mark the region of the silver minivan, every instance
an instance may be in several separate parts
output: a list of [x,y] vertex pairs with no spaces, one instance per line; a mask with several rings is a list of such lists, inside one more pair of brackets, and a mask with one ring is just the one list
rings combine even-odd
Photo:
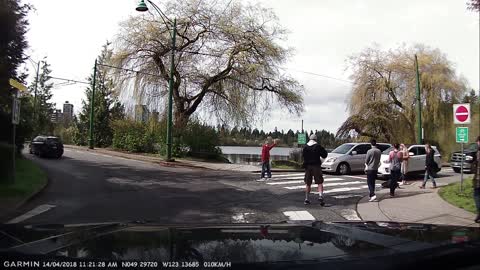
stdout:
[[[327,158],[325,160],[322,164],[322,171],[326,172],[342,174],[349,174],[352,172],[357,172],[364,171],[365,167],[365,160],[367,151],[372,148],[370,143],[346,143],[341,145],[328,154]],[[391,144],[381,143],[377,143],[377,146],[382,152],[392,146]]]

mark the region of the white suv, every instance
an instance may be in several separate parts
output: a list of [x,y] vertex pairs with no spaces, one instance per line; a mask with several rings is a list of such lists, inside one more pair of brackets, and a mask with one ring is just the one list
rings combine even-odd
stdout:
[[[424,145],[407,145],[410,157],[408,161],[408,174],[420,174],[425,172],[425,168],[426,152]],[[390,165],[389,158],[389,153],[394,149],[392,147],[382,152],[380,164],[378,171],[378,176],[386,177],[390,175],[390,171],[389,166]],[[431,147],[435,150],[434,159],[437,164],[441,170],[441,155],[435,145]]]

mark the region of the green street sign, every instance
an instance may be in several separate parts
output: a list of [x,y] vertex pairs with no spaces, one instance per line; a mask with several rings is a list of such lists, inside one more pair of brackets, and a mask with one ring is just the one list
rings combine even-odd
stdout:
[[298,136],[298,144],[301,145],[306,144],[306,134],[302,133],[299,133]]
[[457,127],[456,130],[456,142],[459,143],[468,143],[468,127]]

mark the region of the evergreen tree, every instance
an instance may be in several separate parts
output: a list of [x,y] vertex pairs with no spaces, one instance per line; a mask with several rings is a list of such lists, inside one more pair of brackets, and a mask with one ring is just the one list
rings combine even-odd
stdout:
[[[107,73],[107,68],[101,65],[109,63],[112,53],[111,49],[109,47],[110,43],[106,43],[103,47],[101,54],[97,57],[97,65],[94,110],[93,122],[94,132],[94,143],[96,147],[104,147],[112,145],[113,131],[111,124],[113,120],[124,118],[124,109],[123,107],[114,95],[113,84]],[[89,121],[92,93],[92,87],[88,86],[85,91],[86,98],[82,102],[82,109],[78,119],[77,132],[74,137],[75,144],[84,145],[88,144],[89,132]],[[93,85],[93,74],[87,80]]]
[[36,77],[30,88],[30,91],[33,95],[35,85],[37,85],[36,104],[34,124],[33,130],[37,134],[51,135],[53,133],[54,125],[51,120],[52,114],[55,109],[55,103],[49,102],[53,96],[51,89],[53,88],[53,84],[50,80],[50,72],[51,74],[50,63],[49,65],[45,59],[41,64],[40,68],[38,82]]

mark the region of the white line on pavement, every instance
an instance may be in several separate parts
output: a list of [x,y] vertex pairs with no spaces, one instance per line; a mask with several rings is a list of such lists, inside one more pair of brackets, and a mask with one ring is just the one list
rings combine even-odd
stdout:
[[287,216],[290,220],[315,220],[315,217],[312,215],[307,211],[286,211],[282,213]]
[[20,216],[17,217],[7,222],[7,224],[12,224],[21,222],[28,219],[45,212],[51,209],[52,208],[56,207],[56,205],[42,204],[44,205],[40,205],[33,209]]
[[354,178],[358,179],[367,180],[367,178],[366,177],[358,176],[353,176],[345,175],[345,177]]
[[354,209],[342,209],[340,213],[340,215],[346,219],[347,220],[361,220],[357,213]]
[[272,175],[272,178],[286,177],[293,176],[304,176],[304,173],[294,173],[290,174],[276,175],[274,175],[276,174]]
[[[302,179],[301,181],[295,180],[297,181],[293,181],[275,182],[269,182],[266,184],[271,185],[276,185],[291,184],[304,183],[304,181]],[[325,178],[325,182],[336,181],[341,181],[346,179],[338,178]]]
[[[323,193],[326,194],[342,192],[345,192],[354,190],[358,190],[368,188],[368,185],[362,185],[364,186],[356,187],[338,188],[324,191]],[[380,184],[376,184],[376,187],[380,187],[381,186]],[[313,194],[318,194],[318,192],[310,192]]]
[[[328,183],[322,185],[325,187],[333,186],[337,186],[354,185],[363,184],[363,182],[359,181],[352,181],[354,182],[350,182],[332,183]],[[297,186],[283,187],[286,189],[293,190],[297,189],[301,189],[305,188],[305,185],[301,185]],[[311,187],[316,187],[319,185],[315,184],[312,184]]]
[[363,195],[357,195],[354,194],[350,195],[338,195],[332,196],[333,198],[340,199],[344,199],[358,197],[363,197]]

